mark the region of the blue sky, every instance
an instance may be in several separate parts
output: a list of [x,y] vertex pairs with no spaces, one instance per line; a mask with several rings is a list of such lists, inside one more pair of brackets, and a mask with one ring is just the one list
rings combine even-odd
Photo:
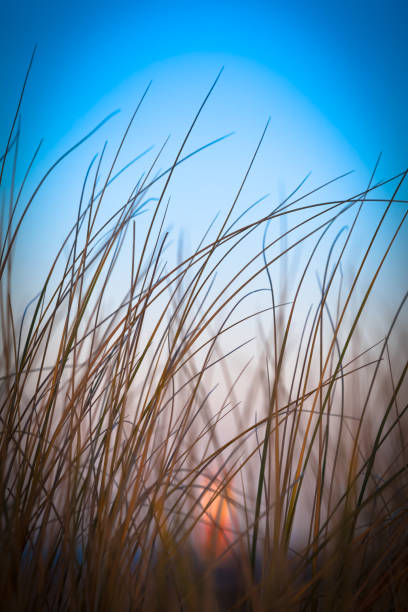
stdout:
[[[59,187],[72,185],[72,177],[85,167],[91,153],[99,149],[106,137],[114,144],[149,80],[154,81],[127,150],[130,157],[153,145],[157,147],[170,132],[172,138],[169,150],[169,161],[221,65],[226,69],[193,135],[188,150],[233,130],[234,137],[203,155],[175,178],[172,223],[199,228],[198,235],[225,201],[230,202],[269,115],[272,121],[259,161],[241,207],[270,192],[273,200],[288,192],[311,170],[311,187],[350,169],[356,174],[343,184],[347,195],[364,188],[379,151],[384,152],[378,177],[387,177],[404,169],[407,163],[408,103],[406,22],[408,11],[405,1],[337,2],[135,2],[19,0],[1,3],[0,74],[5,85],[0,102],[2,118],[0,136],[3,143],[34,43],[38,48],[23,108],[23,154],[30,155],[41,136],[45,138],[38,164],[46,166],[111,111],[119,107],[122,111],[88,147],[68,163],[68,174],[62,171],[51,180],[32,212],[25,237],[35,239],[35,228],[46,223],[54,229],[49,241],[52,252],[73,218],[74,210]],[[58,187],[58,207],[51,203]],[[399,251],[400,263],[405,252]]]
[[404,164],[407,151],[406,139],[408,120],[406,112],[408,89],[406,74],[408,51],[405,28],[408,8],[404,1],[336,2],[183,2],[105,2],[82,1],[62,2],[15,0],[2,3],[1,70],[3,82],[7,83],[7,99],[2,101],[10,112],[33,45],[40,45],[32,80],[32,88],[36,89],[35,105],[43,111],[58,106],[58,123],[52,112],[52,129],[61,134],[101,99],[140,71],[168,58],[196,53],[244,58],[262,66],[285,79],[336,127],[367,164],[371,164],[378,151],[383,150],[388,163],[395,168]]

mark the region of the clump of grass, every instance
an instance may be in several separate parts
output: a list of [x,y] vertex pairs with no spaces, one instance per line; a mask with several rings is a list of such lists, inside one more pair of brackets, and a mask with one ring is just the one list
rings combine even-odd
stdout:
[[[158,174],[159,153],[111,218],[103,218],[104,203],[121,171],[118,158],[134,116],[107,170],[105,148],[86,169],[76,218],[33,301],[21,312],[16,312],[13,263],[17,235],[45,179],[79,144],[58,160],[28,197],[25,186],[35,157],[17,186],[20,103],[1,162],[2,212],[0,274],[0,312],[2,325],[0,475],[0,592],[6,610],[199,610],[406,609],[408,560],[406,346],[396,335],[407,297],[394,310],[385,337],[372,341],[366,307],[390,250],[398,239],[408,211],[399,194],[407,173],[376,184],[375,169],[369,185],[356,196],[335,201],[316,201],[319,190],[305,191],[304,183],[269,213],[249,221],[237,209],[242,191],[263,139],[263,133],[225,217],[207,231],[195,250],[172,265],[166,258],[169,237],[164,228],[171,180],[178,165],[186,161],[185,146],[215,82],[194,119],[171,167]],[[366,205],[380,209],[380,219],[350,279],[342,269]],[[260,339],[253,363],[235,369],[235,350],[246,346],[248,322],[257,321]],[[122,249],[128,249],[128,285],[114,308],[109,309],[111,287]],[[392,207],[399,206],[400,216],[374,268],[367,265]],[[308,304],[307,281],[317,264],[320,268],[319,297],[315,305]],[[144,236],[137,235],[138,217],[154,201]],[[248,258],[234,269],[226,266],[243,244]],[[242,314],[242,304],[261,294],[269,300]],[[221,523],[220,499],[231,515],[227,536]],[[243,341],[225,350],[225,339],[238,330]],[[388,200],[376,195],[386,183],[394,192]],[[262,237],[258,251],[249,252],[257,231]],[[286,263],[293,254],[299,261],[296,271]],[[224,394],[214,392],[214,380],[223,382]],[[206,530],[206,547],[200,545],[203,525]],[[286,273],[278,288],[278,269]],[[307,248],[306,259],[297,255]]]

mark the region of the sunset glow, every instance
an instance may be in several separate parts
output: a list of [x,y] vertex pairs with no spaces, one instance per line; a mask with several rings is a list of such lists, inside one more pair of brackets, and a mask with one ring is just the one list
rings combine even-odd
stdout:
[[231,488],[228,486],[224,488],[217,494],[220,487],[219,482],[207,480],[200,504],[204,513],[201,518],[199,530],[199,540],[200,552],[207,557],[218,557],[222,556],[226,558],[232,554],[232,546],[236,537],[236,528],[237,517],[234,509]]

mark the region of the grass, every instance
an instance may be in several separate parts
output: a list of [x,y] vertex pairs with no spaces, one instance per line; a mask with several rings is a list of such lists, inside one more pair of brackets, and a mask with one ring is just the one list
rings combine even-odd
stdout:
[[[158,172],[162,149],[109,219],[103,207],[121,172],[120,154],[145,92],[109,165],[105,148],[86,168],[76,218],[32,302],[21,312],[16,308],[14,263],[22,225],[44,182],[73,150],[105,125],[105,121],[54,163],[29,196],[27,185],[37,153],[17,185],[20,101],[1,162],[2,216],[0,274],[1,343],[0,524],[0,587],[2,604],[6,610],[405,610],[408,599],[407,410],[406,296],[388,317],[385,336],[375,337],[369,306],[391,250],[398,244],[408,211],[401,194],[406,173],[378,183],[375,168],[369,185],[351,199],[320,201],[320,188],[307,191],[305,181],[269,214],[239,213],[240,197],[261,148],[265,128],[229,209],[207,231],[196,249],[171,264],[166,218],[171,181],[178,164],[187,163],[185,145],[217,80],[202,104],[170,168]],[[379,216],[350,276],[342,270],[356,240],[361,242],[361,217],[370,206]],[[113,309],[111,291],[118,268],[126,267],[128,283]],[[309,286],[317,266],[318,299],[311,304]],[[259,341],[248,345],[249,333],[255,329]],[[393,192],[389,199],[382,195],[384,186]],[[383,238],[385,225],[393,229]]]

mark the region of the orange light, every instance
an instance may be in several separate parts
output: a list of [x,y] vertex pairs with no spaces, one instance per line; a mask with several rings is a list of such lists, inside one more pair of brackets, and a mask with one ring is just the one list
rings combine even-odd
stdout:
[[231,500],[230,489],[228,486],[223,488],[220,493],[216,494],[220,487],[220,483],[216,481],[212,481],[208,480],[205,486],[205,490],[201,498],[201,507],[205,510],[200,522],[200,531],[199,535],[201,552],[207,557],[218,557],[222,555],[225,558],[232,553],[231,545],[234,540],[234,532],[235,514]]

